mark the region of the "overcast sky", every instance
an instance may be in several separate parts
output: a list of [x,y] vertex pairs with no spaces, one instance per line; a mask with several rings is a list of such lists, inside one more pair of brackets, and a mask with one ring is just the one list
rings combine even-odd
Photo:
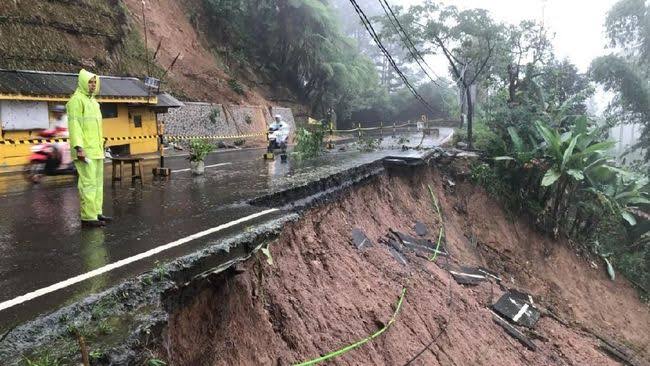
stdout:
[[[580,72],[586,72],[592,60],[597,57],[608,53],[604,24],[608,11],[618,0],[440,0],[445,4],[454,5],[462,9],[475,8],[487,9],[496,20],[515,24],[526,19],[543,21],[552,38],[555,54],[558,59],[567,58],[578,67]],[[592,113],[601,114],[612,96],[604,92],[601,87],[597,87],[597,92],[591,100]],[[429,64],[436,70],[448,70],[448,65],[443,56],[425,56]],[[393,4],[407,7],[422,2],[421,0],[392,0]]]
[[[489,10],[494,18],[501,21],[515,24],[524,19],[543,20],[551,35],[554,35],[553,42],[555,52],[558,58],[569,58],[583,72],[587,71],[591,60],[596,57],[607,53],[606,48],[607,43],[604,32],[604,23],[607,12],[617,0],[454,0],[441,0],[445,4],[454,5],[462,9],[471,8],[481,8]],[[405,6],[416,4],[421,0],[394,0],[393,3]],[[444,60],[431,60],[440,67],[446,67]]]

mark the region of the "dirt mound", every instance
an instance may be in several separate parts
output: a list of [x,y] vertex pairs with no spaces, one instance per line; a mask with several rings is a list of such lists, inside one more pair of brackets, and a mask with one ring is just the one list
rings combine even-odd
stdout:
[[[200,1],[191,1],[181,2],[170,0],[146,1],[145,10],[147,28],[148,46],[151,52],[155,51],[159,42],[161,46],[157,58],[157,64],[166,69],[180,52],[181,56],[174,66],[168,77],[174,90],[186,93],[185,97],[194,100],[217,103],[227,103],[269,106],[271,104],[254,88],[245,87],[239,94],[228,82],[234,78],[241,79],[240,75],[231,75],[224,71],[224,66],[219,64],[216,56],[210,49],[205,39],[197,30],[198,23],[194,25],[190,22],[190,13],[201,14],[202,5]],[[143,30],[142,13],[142,2],[138,0],[124,0],[131,17],[139,29]]]
[[[390,319],[402,287],[406,289],[403,305],[395,323],[381,336],[359,348],[334,359],[335,364],[364,365],[506,365],[607,365],[619,363],[600,350],[601,338],[615,340],[630,347],[638,364],[650,359],[650,312],[624,280],[609,281],[601,268],[595,269],[564,245],[540,235],[521,218],[511,218],[480,189],[463,182],[451,183],[442,173],[425,168],[412,176],[382,176],[350,192],[337,201],[312,208],[297,222],[286,226],[279,238],[269,244],[274,264],[269,266],[261,254],[234,272],[213,277],[202,283],[197,295],[186,297],[180,293],[164,334],[166,340],[158,351],[174,365],[286,365],[316,358],[361,339],[383,327]],[[532,352],[506,334],[493,320],[489,308],[507,287],[530,292],[541,309],[546,309],[533,332],[526,332],[538,349]],[[430,238],[435,240],[440,223],[433,212],[427,184],[431,185],[441,203],[449,258],[441,257],[434,263],[413,253],[406,253],[407,265],[401,264],[389,247],[379,242],[391,228],[414,235],[413,224],[419,220],[428,226]],[[504,280],[501,286],[488,281],[471,288],[458,285],[444,268],[448,265],[479,265],[492,269]],[[351,242],[351,229],[361,227],[373,244],[359,251]]]

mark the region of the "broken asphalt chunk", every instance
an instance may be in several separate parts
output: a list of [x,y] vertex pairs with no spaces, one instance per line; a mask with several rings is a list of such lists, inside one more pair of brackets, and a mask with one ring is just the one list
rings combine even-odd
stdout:
[[490,277],[500,282],[502,282],[502,280],[498,275],[497,273],[489,270],[483,267],[479,267],[476,269],[487,277]]
[[358,250],[362,250],[366,248],[364,247],[370,246],[373,244],[372,242],[361,229],[357,228],[353,228],[352,231],[352,240],[354,244]]
[[396,249],[390,245],[389,250],[395,259],[403,265],[406,266],[407,264],[406,258]]
[[424,223],[417,221],[414,226],[414,231],[415,229],[416,234],[422,237],[426,235],[428,231],[426,226]]
[[399,157],[389,156],[383,159],[383,164],[386,168],[391,169],[391,168],[396,169],[402,169],[406,168],[408,169],[424,165],[425,161],[421,158],[405,157]]
[[535,308],[531,295],[515,290],[510,290],[503,295],[492,307],[496,312],[513,323],[531,328],[535,326],[540,317],[540,312]]
[[387,245],[392,256],[399,262],[403,265],[407,265],[407,260],[403,254],[404,248],[401,243],[396,240],[390,236],[387,235],[385,238],[381,238],[380,243]]
[[613,359],[626,365],[635,366],[640,366],[641,364],[635,361],[635,357],[633,356],[633,352],[623,345],[617,344],[602,338],[598,348],[608,356]]
[[[391,232],[395,238],[397,238],[402,245],[408,249],[424,256],[429,257],[436,253],[436,244],[427,239],[417,238],[412,237],[408,235],[391,229]],[[438,250],[438,255],[447,255],[447,251],[442,244]]]
[[477,285],[481,282],[486,281],[487,279],[484,273],[475,268],[461,266],[457,269],[449,269],[449,271],[452,276],[457,283],[463,285]]
[[528,338],[521,332],[498,315],[493,312],[493,321],[500,326],[511,336],[519,341],[523,345],[532,351],[536,351],[536,345]]

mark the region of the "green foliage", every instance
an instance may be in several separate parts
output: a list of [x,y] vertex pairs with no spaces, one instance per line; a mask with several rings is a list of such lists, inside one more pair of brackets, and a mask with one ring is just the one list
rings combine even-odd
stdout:
[[99,334],[104,335],[109,335],[109,334],[113,333],[114,329],[106,320],[103,320],[98,323],[97,330]]
[[[608,110],[612,124],[629,123],[638,123],[644,126],[643,130],[636,148],[647,148],[650,144],[650,80],[633,64],[618,56],[610,55],[597,58],[592,62],[591,71],[593,78],[604,86],[606,90],[616,92],[615,97]],[[650,161],[650,152],[646,152],[646,161]]]
[[89,358],[91,362],[97,362],[101,360],[105,357],[105,353],[103,351],[99,350],[94,350],[89,353]]
[[216,124],[218,119],[220,118],[221,112],[219,108],[212,108],[210,112],[209,119],[213,124]]
[[147,360],[147,366],[163,366],[167,365],[167,363],[159,359],[154,358]]
[[619,47],[624,49],[626,53],[641,59],[650,60],[650,6],[643,0],[619,0],[610,10],[607,16],[606,25],[607,34],[612,47]]
[[[490,156],[497,156],[505,154],[506,150],[506,143],[500,136],[491,130],[489,128],[486,124],[479,120],[474,126],[473,135],[474,133],[474,149],[486,152]],[[467,143],[467,131],[463,129],[455,129],[453,143],[455,145],[459,142],[463,142]]]
[[366,138],[361,140],[357,143],[357,147],[360,151],[365,152],[371,152],[376,150],[380,148],[381,143],[381,139],[371,138]]
[[[513,126],[507,128],[510,140],[506,157],[496,157],[493,167],[483,164],[472,169],[472,180],[484,186],[491,195],[502,198],[510,207],[527,211],[535,216],[543,229],[552,230],[555,235],[563,234],[578,242],[604,258],[610,275],[614,275],[614,267],[621,266],[620,270],[629,278],[637,279],[647,287],[650,271],[639,266],[639,258],[649,250],[648,244],[634,246],[634,226],[639,225],[640,207],[650,207],[649,179],[641,174],[627,171],[613,165],[608,156],[608,150],[613,146],[612,142],[603,139],[604,131],[583,115],[574,115],[566,101],[561,107],[549,109],[534,125],[535,131],[530,131],[526,126],[519,129]],[[523,138],[523,133],[529,134],[527,139]]]
[[94,304],[90,312],[92,320],[100,320],[110,315],[116,305],[116,301],[111,296],[106,298],[102,299]]
[[155,266],[153,270],[153,273],[155,277],[158,281],[162,281],[168,276],[168,272],[166,266],[162,263],[156,260],[155,265]]
[[650,133],[650,3],[640,0],[619,0],[611,9],[607,16],[606,25],[607,34],[612,46],[622,51],[616,54],[600,57],[593,61],[591,67],[591,74],[595,81],[603,85],[606,90],[615,92],[615,97],[610,104],[607,113],[611,124],[639,123],[643,128],[640,138],[634,149],[645,149],[645,157],[646,163],[650,162]]
[[404,145],[410,142],[410,141],[407,137],[403,136],[400,136],[397,141],[397,144],[400,145]]
[[208,154],[214,150],[214,145],[204,140],[196,139],[190,140],[189,149],[189,155],[188,160],[193,161],[203,161]]
[[65,364],[60,360],[49,353],[46,353],[32,360],[26,357],[23,360],[23,364],[26,366],[61,366]]
[[322,127],[318,127],[312,132],[311,132],[304,128],[298,128],[296,135],[296,144],[293,153],[300,159],[306,159],[318,156],[323,152],[323,140],[325,135],[325,131]]
[[233,141],[233,144],[236,146],[240,147],[245,145],[246,141],[245,139],[237,139]]
[[487,164],[485,163],[479,163],[472,166],[471,169],[470,179],[474,184],[478,184],[484,187],[489,194],[493,197],[499,197],[503,195],[503,193],[507,191],[496,171]]
[[230,79],[228,82],[229,87],[236,93],[240,95],[245,95],[245,91],[242,85],[235,79]]
[[354,109],[360,110],[379,104],[382,94],[375,66],[368,58],[357,51],[353,41],[342,33],[332,10],[320,0],[203,0],[206,15],[210,23],[209,38],[230,46],[229,54],[239,51],[245,54],[247,60],[298,95],[300,99],[308,104],[315,115],[325,115],[329,107],[334,107],[338,116],[343,119]]

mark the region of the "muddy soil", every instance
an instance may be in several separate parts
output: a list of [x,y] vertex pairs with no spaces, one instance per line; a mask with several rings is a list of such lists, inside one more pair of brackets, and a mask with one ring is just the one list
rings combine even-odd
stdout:
[[[593,264],[575,254],[565,242],[553,240],[539,233],[522,217],[514,217],[506,212],[481,189],[432,168],[423,168],[414,176],[383,175],[346,193],[338,200],[309,209],[299,221],[285,226],[279,238],[270,244],[273,266],[262,253],[233,272],[205,281],[194,296],[186,296],[170,315],[158,353],[172,365],[287,365],[316,358],[370,335],[389,321],[403,286],[407,289],[401,311],[390,328],[376,339],[331,361],[341,365],[445,365],[615,365],[620,363],[599,349],[599,336],[631,348],[635,363],[646,364],[650,358],[650,311],[624,279],[609,280],[601,264]],[[493,322],[490,308],[506,287],[530,292],[540,307],[555,315],[543,315],[530,337],[538,349],[534,352],[526,348]],[[428,226],[430,238],[434,239],[441,224],[434,213],[426,184],[431,185],[441,204],[449,258],[439,257],[435,263],[407,252],[408,265],[401,264],[386,246],[378,242],[391,228],[415,235],[413,223],[420,220]],[[495,271],[503,280],[502,286],[488,281],[472,288],[458,285],[444,268],[448,264],[481,265]],[[351,243],[351,229],[361,227],[374,244],[360,251]]]
[[[175,92],[182,92],[184,99],[218,103],[260,105],[269,106],[273,104],[265,96],[274,94],[261,87],[261,82],[252,70],[227,70],[220,58],[211,48],[206,35],[196,29],[209,30],[208,26],[200,23],[203,6],[201,1],[191,0],[185,1],[157,0],[146,2],[145,7],[146,14],[148,46],[151,52],[155,52],[159,42],[161,46],[156,61],[163,69],[167,69],[177,55],[181,55],[169,73],[170,85]],[[139,31],[143,31],[142,6],[141,0],[124,0],[130,16]],[[245,93],[241,95],[237,93],[229,86],[228,81],[234,77],[245,84]]]

